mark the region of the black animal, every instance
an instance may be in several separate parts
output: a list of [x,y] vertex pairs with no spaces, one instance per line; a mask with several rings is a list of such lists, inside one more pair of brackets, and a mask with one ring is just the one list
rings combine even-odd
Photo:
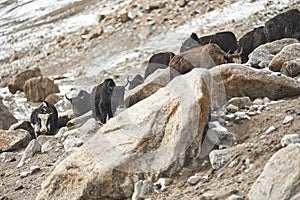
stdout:
[[189,38],[186,39],[183,43],[180,49],[180,53],[187,51],[194,48],[202,46],[201,45],[201,43],[196,33],[192,33]]
[[91,105],[91,95],[87,92],[83,90],[80,90],[79,94],[75,97],[71,98],[68,98],[67,95],[65,95],[66,99],[70,101],[72,105],[73,111],[73,113],[74,117],[78,117],[86,113],[91,110],[92,106]]
[[43,135],[54,135],[57,129],[58,121],[58,115],[57,110],[54,105],[47,103],[49,102],[44,101],[39,107],[32,111],[30,120],[34,128],[34,131],[36,136]]
[[150,74],[154,73],[157,69],[164,69],[168,67],[170,61],[175,55],[174,53],[170,52],[160,52],[162,53],[158,53],[151,56],[148,63],[147,67],[145,71],[144,77],[144,81]]
[[132,80],[130,81],[128,76],[127,78],[127,80],[129,84],[128,90],[129,88],[129,90],[133,89],[144,82],[144,80],[142,76],[138,74],[137,75],[136,74]]
[[262,26],[260,27],[258,27],[248,32],[243,36],[239,39],[239,47],[241,51],[241,57],[242,63],[244,63],[248,61],[248,55],[256,48],[262,44],[264,44],[267,42],[266,37],[264,31],[264,27]]
[[68,125],[66,124],[73,118],[71,118],[68,116],[61,116],[59,117],[58,118],[58,122],[57,129],[59,129]]
[[119,106],[125,106],[124,97],[125,92],[125,88],[126,84],[125,86],[116,86],[113,88],[113,92],[111,98],[111,107],[112,113],[114,116],[114,114]]
[[106,120],[113,117],[112,104],[112,99],[113,91],[115,87],[116,86],[114,80],[109,78],[110,79],[105,79],[102,83],[95,87],[93,89],[91,96],[92,112],[93,116],[96,120],[100,120],[102,123],[106,123]]
[[18,123],[14,125],[9,129],[13,130],[22,129],[28,131],[30,133],[31,139],[36,139],[37,136],[36,135],[31,123],[28,121],[23,121],[22,123]]

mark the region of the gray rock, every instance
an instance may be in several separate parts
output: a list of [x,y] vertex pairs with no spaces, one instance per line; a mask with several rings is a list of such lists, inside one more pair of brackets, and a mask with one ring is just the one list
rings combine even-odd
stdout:
[[296,44],[291,44],[286,46],[270,61],[269,66],[270,70],[277,72],[281,71],[281,69],[283,65],[285,62],[294,60],[299,58],[300,56],[300,43],[294,43]]
[[0,130],[5,130],[9,129],[11,125],[16,123],[18,122],[17,120],[11,113],[8,109],[3,103],[2,101],[2,97],[0,95],[0,114],[1,112],[0,119]]
[[30,169],[30,174],[33,174],[41,170],[42,169],[38,166],[31,166]]
[[234,194],[230,196],[225,200],[244,200],[246,199],[242,197]]
[[30,175],[30,172],[28,171],[24,171],[20,173],[20,177],[23,178],[28,177],[26,176]]
[[18,150],[27,146],[31,139],[30,133],[24,130],[16,130],[12,131],[8,130],[9,131],[4,130],[0,130],[0,142],[1,140],[0,147],[0,152],[7,151],[11,151]]
[[202,135],[205,125],[208,121],[210,113],[210,77],[207,70],[198,68],[185,75],[174,78],[166,87],[159,90],[149,97],[129,108],[108,121],[98,132],[75,152],[55,167],[48,179],[42,186],[42,190],[38,195],[37,199],[77,199],[84,198],[89,199],[104,198],[125,199],[130,197],[133,193],[133,187],[129,196],[130,185],[126,177],[130,177],[138,173],[147,177],[147,174],[155,172],[158,176],[163,174],[170,176],[175,174],[185,165],[187,160],[194,161],[197,157],[201,148]]
[[291,77],[295,77],[299,75],[300,73],[300,59],[296,59],[294,60],[288,61],[284,63],[281,69],[281,73],[287,76]]
[[235,98],[231,98],[227,103],[227,105],[231,104],[236,106],[240,109],[246,108],[251,106],[252,104],[252,102],[250,98],[248,97],[233,97]]
[[229,149],[223,149],[219,150],[214,150],[209,153],[209,157],[210,161],[211,164],[213,169],[219,169],[221,168],[230,161],[231,157],[231,153],[230,153]]
[[134,192],[132,196],[131,200],[137,200],[145,198],[147,194],[148,195],[150,194],[154,191],[153,187],[153,185],[152,181],[148,180],[140,180],[135,184],[134,191]]
[[263,171],[252,186],[248,196],[250,200],[264,199],[285,200],[296,200],[300,198],[300,186],[299,182],[300,172],[300,145],[291,144],[275,153],[270,159],[264,167]]
[[282,123],[285,124],[287,124],[293,121],[294,118],[291,116],[286,116],[283,121]]
[[277,128],[273,126],[269,127],[266,131],[266,134],[269,134],[277,130]]
[[248,63],[252,64],[250,65],[256,68],[263,68],[268,67],[268,66],[270,62],[276,54],[280,52],[282,48],[290,44],[298,43],[300,42],[296,39],[290,38],[283,38],[285,39],[278,40],[268,43],[261,45],[254,50],[249,56],[249,60]]
[[76,147],[80,147],[84,142],[79,138],[72,137],[68,137],[63,143],[65,151],[69,150],[71,148]]
[[293,144],[300,143],[300,135],[298,134],[287,134],[289,135],[284,135],[282,139],[281,140],[281,146],[286,146],[290,144]]
[[272,73],[268,71],[254,69],[243,65],[233,64],[225,64],[213,68],[209,70],[213,76],[217,75],[221,75],[223,82],[218,84],[224,84],[226,93],[227,99],[230,99],[234,97],[247,96],[251,99],[262,98],[267,97],[272,100],[276,100],[289,97],[296,96],[300,94],[300,85],[296,80],[289,77],[272,75]]
[[236,106],[232,104],[230,104],[226,106],[226,110],[231,113],[235,113],[235,112],[239,111],[239,107]]
[[22,154],[21,160],[19,162],[17,166],[17,168],[18,168],[24,165],[26,161],[30,158],[31,158],[37,153],[41,151],[41,145],[37,142],[38,141],[34,139],[30,141],[30,142],[23,153]]
[[161,88],[166,86],[172,79],[171,74],[171,68],[169,67],[165,69],[159,69],[147,77],[145,81],[140,85],[131,90],[127,91],[124,98],[125,98],[126,106],[129,107],[146,98],[150,96],[155,93],[155,92]]
[[76,118],[70,120],[67,124],[69,126],[73,126],[78,127],[82,125],[88,120],[91,118],[92,118],[92,111],[90,111],[88,112],[83,115]]
[[190,177],[189,177],[187,181],[188,183],[192,185],[196,185],[201,179],[202,178],[197,175],[195,175]]
[[265,103],[263,99],[259,98],[258,98],[254,100],[253,103],[255,105],[264,105]]
[[0,161],[3,162],[10,162],[14,160],[15,160],[16,153],[12,152],[4,152],[0,154]]

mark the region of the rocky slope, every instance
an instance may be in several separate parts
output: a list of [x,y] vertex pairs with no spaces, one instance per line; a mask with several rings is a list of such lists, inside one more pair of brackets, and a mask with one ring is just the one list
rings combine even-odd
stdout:
[[[8,131],[1,133],[1,150],[8,146],[13,146],[14,150],[0,154],[1,183],[0,199],[34,199],[39,195],[38,199],[99,198],[129,198],[172,199],[221,199],[232,198],[259,199],[265,194],[263,189],[269,189],[269,196],[264,196],[265,199],[298,199],[298,188],[293,188],[299,181],[299,171],[293,171],[294,176],[288,178],[290,182],[285,179],[285,164],[278,165],[276,173],[283,175],[272,180],[287,183],[283,189],[275,181],[264,179],[264,175],[272,179],[273,163],[290,162],[290,170],[295,170],[298,166],[299,147],[291,145],[283,147],[290,143],[299,143],[299,85],[298,77],[289,78],[263,70],[236,70],[247,66],[242,65],[234,66],[227,65],[220,67],[224,73],[219,73],[224,81],[223,97],[250,96],[249,105],[242,107],[233,103],[227,106],[226,116],[220,113],[226,122],[223,132],[216,128],[212,137],[217,134],[219,147],[208,157],[208,153],[213,147],[208,145],[206,153],[198,158],[200,136],[191,134],[202,132],[209,116],[208,107],[215,104],[204,98],[210,95],[209,75],[205,75],[200,81],[192,74],[187,75],[187,80],[179,78],[163,89],[114,118],[95,135],[100,126],[95,120],[89,119],[83,126],[65,127],[54,137],[41,137],[29,143],[28,134],[15,131],[19,138],[11,138]],[[39,38],[37,44],[14,53],[1,60],[1,86],[7,86],[10,78],[23,69],[39,66],[43,75],[54,79],[60,90],[56,98],[58,109],[61,115],[71,108],[69,103],[63,99],[64,94],[84,88],[89,91],[106,77],[112,77],[120,84],[125,83],[126,77],[137,73],[143,74],[148,58],[154,53],[167,50],[177,53],[182,41],[193,31],[203,35],[225,30],[232,31],[239,37],[253,28],[263,24],[271,17],[290,8],[299,8],[299,1],[280,2],[270,1],[217,2],[189,1],[154,2],[147,4],[142,1],[128,2],[105,15],[96,13],[97,23],[84,27],[76,32]],[[18,120],[28,120],[31,112],[38,104],[28,102],[23,91],[12,95],[6,87],[0,90],[4,105],[8,107]],[[71,13],[65,12],[61,16],[53,13],[46,24],[53,27],[67,14],[89,13],[99,6],[95,1],[81,1]],[[190,130],[191,142],[181,155],[177,146],[171,146],[170,152],[158,151],[169,141],[184,141],[184,129]],[[167,161],[165,166],[161,166],[150,158],[136,161],[147,165],[135,163],[135,153],[149,153],[154,150],[159,152],[160,160]],[[269,47],[265,47],[263,56],[253,53],[252,60],[262,63],[269,63],[275,54],[269,51]],[[194,85],[199,87],[190,87],[188,91],[195,95],[183,103],[178,97],[187,95],[175,92],[192,85],[189,81],[193,81]],[[271,105],[268,98],[254,100],[266,96],[272,99],[285,99]],[[4,41],[7,46],[14,44],[18,38]],[[165,77],[164,84],[160,85],[155,91],[169,83],[170,79]],[[34,20],[26,26],[40,28]],[[112,147],[122,148],[122,153],[111,151]],[[275,195],[267,185],[271,185],[279,191]],[[296,134],[285,140],[281,139],[288,134]],[[143,173],[138,174],[131,170],[139,168]],[[237,85],[247,86],[240,90],[233,87]],[[193,110],[201,110],[201,116],[196,115]],[[199,98],[196,103],[191,101],[195,96]],[[116,155],[124,160],[111,159]],[[153,129],[159,133],[153,138]],[[107,139],[112,146],[98,145],[107,144]],[[21,141],[21,144],[13,144],[13,141]],[[220,134],[224,134],[223,140],[219,138]],[[175,82],[183,83],[179,87]],[[91,141],[100,141],[96,145]],[[101,165],[105,157],[105,166]],[[156,169],[148,169],[151,165]],[[189,122],[195,124],[189,127]],[[178,128],[172,126],[178,123]],[[240,8],[246,9],[241,13]],[[210,131],[215,129],[213,124]],[[143,127],[142,131],[136,127]],[[97,187],[99,192],[94,192]],[[246,76],[234,76],[242,74]]]

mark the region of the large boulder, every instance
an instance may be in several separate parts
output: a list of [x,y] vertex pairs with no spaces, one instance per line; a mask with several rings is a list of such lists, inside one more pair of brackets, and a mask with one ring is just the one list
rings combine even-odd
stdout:
[[0,152],[7,151],[11,151],[18,150],[27,146],[31,139],[30,133],[24,130],[13,130],[15,131],[7,130],[0,130]]
[[34,102],[38,102],[42,101],[50,94],[58,93],[59,91],[59,89],[57,85],[53,83],[55,82],[47,77],[35,77],[37,78],[32,78],[26,81],[24,87],[24,91],[27,98],[27,101]]
[[165,69],[158,69],[152,74],[140,85],[130,90],[125,93],[125,98],[126,106],[129,107],[144,99],[148,97],[154,93],[159,89],[166,86],[172,79],[173,78],[171,72],[172,68],[169,67]]
[[276,40],[278,40],[284,38],[295,38],[299,40],[300,40],[300,22],[299,24],[300,18],[300,13],[298,9],[292,9],[288,11],[280,14],[268,20],[265,24],[264,30],[266,37],[267,41],[270,42]]
[[269,66],[270,70],[278,72],[282,70],[281,69],[283,65],[285,62],[294,60],[300,58],[300,43],[294,43],[296,44],[291,44],[286,46],[270,61]]
[[89,140],[75,152],[57,166],[48,179],[43,185],[37,199],[128,199],[133,193],[134,187],[134,183],[141,179],[146,179],[148,174],[168,176],[175,173],[185,165],[193,161],[200,154],[202,136],[205,125],[208,122],[210,113],[210,87],[209,82],[210,77],[207,71],[202,69],[195,69],[188,74],[174,78],[167,86],[159,90],[149,97],[129,108],[110,120]]
[[270,62],[276,54],[280,52],[285,46],[296,43],[300,43],[299,42],[297,39],[289,38],[284,38],[286,39],[277,40],[273,42],[268,43],[261,45],[254,50],[249,56],[249,60],[248,63],[250,63],[252,67],[259,68],[263,68],[268,67],[268,66]]
[[292,77],[296,77],[296,76],[300,75],[300,58],[297,59],[285,62],[282,67],[281,69],[281,73],[287,76]]
[[17,123],[17,119],[11,114],[7,107],[3,104],[1,95],[0,97],[0,114],[1,112],[0,117],[0,130],[5,130],[9,129],[9,127],[13,124]]
[[264,31],[264,27],[262,26],[257,28],[256,28],[248,32],[243,36],[239,39],[239,46],[242,51],[241,57],[242,61],[242,63],[244,63],[248,61],[248,55],[256,48],[262,44],[266,43],[267,42]]
[[296,200],[300,199],[300,145],[291,144],[275,153],[264,167],[263,171],[252,186],[248,196],[250,200],[264,199],[281,200]]
[[12,78],[10,80],[8,84],[8,88],[11,93],[14,94],[18,91],[23,91],[23,88],[26,81],[34,77],[38,77],[43,75],[42,74],[41,71],[39,67],[34,67],[36,68],[28,69],[19,73]]
[[221,76],[222,80],[220,84],[224,84],[226,93],[226,96],[228,100],[234,97],[239,97],[248,96],[253,100],[257,98],[261,98],[268,97],[269,99],[276,100],[288,97],[296,96],[300,94],[300,85],[298,81],[292,78],[284,76],[279,76],[275,75],[269,71],[261,70],[256,69],[237,64],[225,64],[216,67],[209,70],[214,77],[216,73],[216,75]]

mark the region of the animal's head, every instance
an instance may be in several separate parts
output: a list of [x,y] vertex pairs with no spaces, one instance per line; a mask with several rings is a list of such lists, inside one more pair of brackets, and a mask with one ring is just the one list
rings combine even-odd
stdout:
[[83,90],[80,90],[80,91],[76,97],[70,98],[69,98],[65,95],[68,100],[72,103],[73,112],[75,117],[77,117],[84,114],[90,110],[91,108],[90,96],[92,96],[89,93]]
[[104,82],[104,84],[108,90],[109,91],[112,93],[115,86],[116,86],[114,81],[112,80],[114,79],[108,78],[110,79],[105,79]]
[[35,127],[35,131],[37,132],[41,132],[42,134],[46,134],[50,129],[50,124],[48,124],[48,121],[50,117],[53,113],[53,112],[50,107],[48,103],[47,102],[43,102],[39,108],[38,110],[37,117],[37,123],[35,123],[39,125]]

